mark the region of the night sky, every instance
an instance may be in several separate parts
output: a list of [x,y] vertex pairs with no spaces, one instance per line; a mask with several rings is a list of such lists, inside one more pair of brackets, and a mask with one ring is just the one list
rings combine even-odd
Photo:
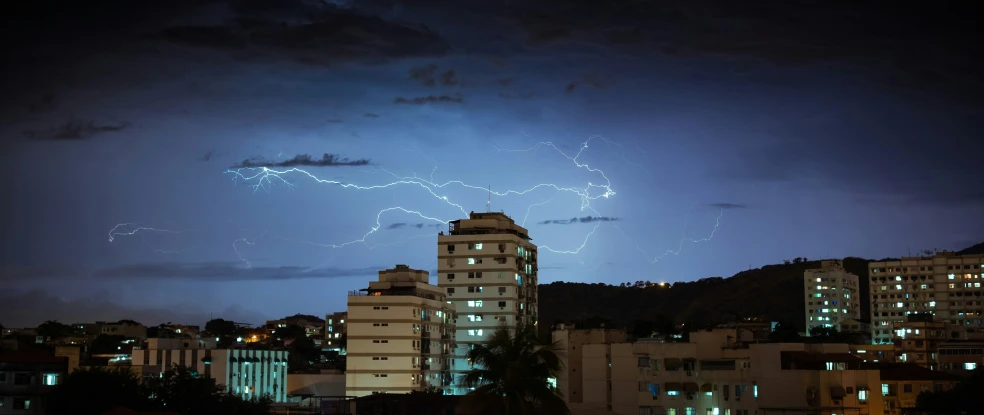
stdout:
[[960,249],[984,240],[984,110],[982,40],[971,10],[893,2],[890,9],[818,6],[813,2],[505,0],[328,1],[280,0],[20,2],[4,12],[0,131],[3,180],[0,323],[9,327],[56,319],[62,322],[130,318],[152,325],[171,320],[202,324],[210,315],[254,323],[296,313],[320,315],[345,309],[346,291],[363,288],[378,270],[399,263],[434,271],[437,233],[446,222],[486,208],[491,185],[491,210],[502,210],[527,227],[540,249],[541,282],[685,281],[722,275],[798,257],[890,257],[926,249]]

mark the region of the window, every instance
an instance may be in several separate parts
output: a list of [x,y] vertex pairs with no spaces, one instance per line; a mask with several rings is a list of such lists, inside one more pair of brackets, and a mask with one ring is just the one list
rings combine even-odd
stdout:
[[481,329],[469,329],[467,332],[469,336],[482,336],[483,334],[483,330]]
[[13,400],[13,409],[18,410],[27,410],[31,409],[31,403],[30,399],[21,397],[15,397]]
[[44,384],[48,386],[58,385],[58,375],[56,374],[46,374],[44,378]]
[[866,389],[859,389],[858,392],[858,398],[859,402],[866,402],[868,399],[868,390]]
[[483,306],[483,301],[481,300],[470,300],[467,302],[467,306],[472,308],[481,307]]
[[447,293],[450,294],[454,294],[455,291],[453,287],[449,287],[448,289],[447,287]]
[[468,263],[469,265],[482,264],[482,259],[480,258],[468,258]]
[[887,384],[882,384],[881,387],[882,391],[882,395],[885,396],[889,395],[889,385]]
[[498,291],[501,295],[502,294],[506,293],[506,287],[498,287]]
[[482,315],[468,315],[468,320],[472,322],[481,321],[483,320]]
[[498,305],[500,308],[505,307],[506,307],[506,301],[500,301],[499,300]]
[[977,364],[975,363],[965,363],[964,365],[964,369],[967,370],[975,370],[977,366]]
[[29,374],[25,373],[15,373],[14,378],[14,385],[28,385],[31,383],[31,379]]
[[483,248],[483,244],[481,243],[476,243],[472,244],[469,244],[468,247],[469,250],[482,250]]
[[373,374],[373,377],[379,378],[384,377],[388,377],[388,374]]
[[483,287],[479,286],[469,286],[468,288],[468,292],[471,293],[482,293],[483,291]]
[[912,393],[912,384],[904,384],[903,387],[903,391],[906,393]]

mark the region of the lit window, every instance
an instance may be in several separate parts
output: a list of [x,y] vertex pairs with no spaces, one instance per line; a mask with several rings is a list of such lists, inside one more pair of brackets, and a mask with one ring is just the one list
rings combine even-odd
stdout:
[[972,362],[967,362],[969,363],[965,363],[964,366],[965,370],[975,370],[977,366],[977,364]]
[[868,390],[864,389],[859,389],[858,392],[858,399],[860,402],[864,402],[868,400]]
[[58,375],[56,374],[46,374],[44,380],[44,384],[48,386],[52,386],[57,384],[58,379]]
[[883,396],[887,396],[889,393],[889,385],[887,384],[882,384],[881,387]]
[[481,315],[468,315],[468,319],[472,322],[481,321],[483,320]]
[[483,301],[481,300],[469,300],[467,303],[468,307],[472,307],[473,308],[478,307],[482,307],[483,305]]

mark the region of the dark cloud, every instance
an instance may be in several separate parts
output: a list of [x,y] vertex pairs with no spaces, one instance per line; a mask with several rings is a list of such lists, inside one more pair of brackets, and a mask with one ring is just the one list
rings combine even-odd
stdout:
[[432,64],[421,67],[416,67],[412,68],[407,72],[410,79],[419,83],[425,86],[432,87],[436,86],[437,82],[435,74],[438,69],[437,65]]
[[47,320],[57,320],[65,323],[107,321],[117,321],[123,319],[130,319],[149,326],[170,322],[202,325],[213,317],[258,325],[270,317],[235,306],[222,310],[204,310],[201,304],[175,304],[161,308],[135,308],[119,305],[111,295],[104,295],[74,300],[65,300],[51,295],[43,291],[36,290],[23,293],[5,292],[0,298],[0,304],[5,304],[0,309],[0,321],[7,327],[33,327]]
[[94,121],[90,120],[86,120],[72,119],[47,130],[41,131],[29,131],[24,134],[29,138],[35,140],[60,141],[81,141],[90,139],[96,135],[104,133],[121,131],[129,127],[129,123],[111,124],[98,124]]
[[437,65],[431,64],[425,66],[412,68],[407,72],[410,79],[423,85],[429,87],[434,87],[438,85],[445,86],[455,86],[460,84],[455,70],[449,70],[439,73]]
[[431,95],[423,97],[407,98],[399,97],[394,99],[394,103],[400,104],[421,105],[437,103],[445,103],[464,104],[464,97],[460,94],[455,94],[453,95],[441,95],[439,96]]
[[726,203],[710,203],[712,204],[708,204],[708,206],[717,208],[722,209],[743,209],[747,208],[747,206],[742,204]]
[[[736,148],[734,156],[711,168],[716,179],[772,183],[789,183],[801,189],[847,192],[861,196],[873,203],[888,203],[902,205],[915,202],[949,206],[984,204],[984,193],[980,185],[983,176],[979,170],[970,169],[954,152],[955,146],[959,146],[961,154],[984,154],[984,140],[980,140],[976,133],[984,128],[984,121],[952,119],[947,113],[923,112],[917,117],[889,108],[877,108],[867,105],[863,110],[835,113],[821,119],[797,121],[790,127],[774,130],[772,134],[783,139],[759,145],[747,145]],[[890,134],[879,126],[883,123],[894,123]],[[943,140],[948,144],[942,145],[936,140]]]
[[545,220],[536,223],[539,225],[562,224],[592,223],[599,222],[610,222],[621,221],[620,218],[601,216],[603,217],[585,216],[587,217],[576,217],[569,219],[563,219]]
[[516,81],[516,78],[508,77],[510,78],[502,78],[497,80],[496,83],[504,87],[509,87],[513,85]]
[[371,113],[366,113],[362,115],[364,116],[362,117],[375,119],[380,117],[380,115],[379,114]]
[[274,267],[243,267],[241,263],[214,262],[202,263],[178,263],[152,263],[136,264],[98,270],[90,275],[94,278],[105,279],[115,278],[124,279],[151,278],[158,279],[190,279],[200,281],[237,281],[260,280],[287,280],[309,278],[327,278],[376,275],[379,269],[385,269],[385,267],[373,267],[349,269],[329,268],[313,268],[292,266]]
[[433,224],[417,223],[413,224],[407,223],[394,223],[387,226],[386,229],[391,230],[410,228],[422,229],[423,228],[442,228],[448,225],[442,224]]
[[210,161],[217,157],[218,153],[213,149],[209,149],[201,158],[202,161]]
[[570,82],[565,89],[565,93],[573,93],[579,86],[584,85],[591,86],[597,89],[607,89],[613,82],[613,77],[599,74],[589,74],[578,80]]
[[372,275],[384,267],[353,268],[349,269],[333,268],[316,268],[293,266],[271,267],[245,267],[239,262],[204,262],[198,263],[159,262],[133,264],[110,268],[99,269],[94,271],[78,268],[29,268],[0,270],[0,281],[49,280],[70,280],[91,279],[101,280],[114,279],[190,279],[200,281],[240,281],[263,280],[287,280],[307,278],[327,278]]
[[531,99],[535,97],[535,92],[531,91],[530,92],[515,94],[513,93],[501,92],[497,95],[501,98],[506,99],[527,100]]
[[975,58],[984,52],[971,3],[949,4],[945,7],[926,7],[917,3],[801,2],[765,2],[750,6],[724,0],[711,0],[687,2],[664,2],[616,0],[601,4],[583,0],[548,0],[539,2],[524,2],[492,10],[525,35],[528,44],[539,49],[561,43],[600,46],[635,56],[658,53],[673,58],[719,58],[737,63],[736,67],[745,70],[766,65],[816,65],[839,66],[854,72],[860,69],[887,85],[941,91],[980,103],[984,96],[984,62]]
[[335,154],[325,153],[319,160],[310,155],[306,154],[298,155],[290,159],[282,161],[277,161],[267,160],[259,157],[245,160],[231,167],[232,169],[241,168],[280,167],[298,167],[302,166],[315,167],[332,167],[363,166],[371,164],[369,159],[358,159],[352,160]]
[[334,118],[336,119],[331,119],[327,120],[327,123],[332,124],[337,124],[344,123],[345,121],[344,119]]
[[[326,2],[314,2],[290,1],[280,4],[273,0],[233,2],[232,10],[240,15],[227,24],[206,26],[171,26],[153,34],[148,38],[188,46],[229,51],[236,56],[252,56],[266,59],[281,57],[305,64],[334,65],[347,61],[357,61],[365,63],[382,62],[390,59],[433,56],[442,56],[450,51],[450,45],[439,35],[425,26],[394,23],[375,16],[365,15],[335,7]],[[277,13],[269,14],[269,7],[278,8]]]
[[38,99],[28,104],[28,112],[34,114],[45,113],[54,110],[59,105],[53,92],[44,94]]

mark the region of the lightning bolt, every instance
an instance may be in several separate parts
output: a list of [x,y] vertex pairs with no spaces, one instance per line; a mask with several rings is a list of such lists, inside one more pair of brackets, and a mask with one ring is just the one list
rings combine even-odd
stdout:
[[[669,249],[659,255],[653,256],[644,250],[637,243],[636,247],[646,258],[651,264],[655,264],[664,258],[670,255],[678,256],[681,253],[686,243],[696,244],[711,241],[720,226],[724,211],[723,208],[716,217],[715,224],[708,236],[700,239],[694,239],[686,237],[686,226],[689,221],[685,222],[684,233],[684,237],[680,239],[676,250]],[[621,228],[616,225],[612,225],[617,229],[628,239],[633,240]]]
[[113,242],[117,236],[130,236],[135,235],[139,232],[154,232],[161,233],[178,234],[188,232],[187,230],[173,230],[136,226],[132,223],[120,223],[116,225],[109,231],[108,235],[109,242]]

